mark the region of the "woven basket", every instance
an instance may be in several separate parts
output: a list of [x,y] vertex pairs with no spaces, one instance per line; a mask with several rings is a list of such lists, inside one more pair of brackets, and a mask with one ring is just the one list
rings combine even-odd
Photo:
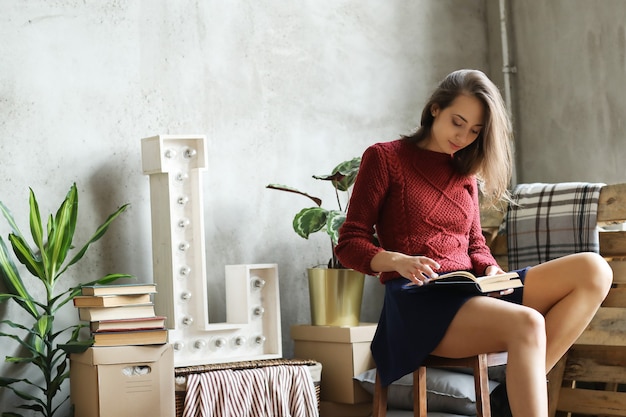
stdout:
[[[241,370],[259,368],[270,366],[288,365],[295,366],[313,366],[319,364],[313,360],[285,359],[272,359],[266,360],[247,361],[201,365],[188,367],[175,368],[175,377],[183,377],[191,374],[222,370]],[[175,395],[176,417],[182,417],[183,414],[186,391],[182,390],[176,390]],[[314,381],[314,384],[318,405],[320,400],[320,380]]]

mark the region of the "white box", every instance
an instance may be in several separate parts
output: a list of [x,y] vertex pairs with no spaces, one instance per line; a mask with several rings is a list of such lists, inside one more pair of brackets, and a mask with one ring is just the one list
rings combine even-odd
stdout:
[[83,353],[70,355],[70,379],[71,401],[75,408],[75,417],[171,417],[175,415],[175,404],[173,350],[170,344],[163,345],[139,346],[92,347]]

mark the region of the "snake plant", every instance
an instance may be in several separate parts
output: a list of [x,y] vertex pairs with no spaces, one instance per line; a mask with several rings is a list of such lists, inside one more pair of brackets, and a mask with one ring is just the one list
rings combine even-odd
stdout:
[[[110,274],[88,283],[58,291],[56,287],[69,268],[83,258],[89,246],[103,236],[112,222],[127,208],[128,204],[122,206],[109,216],[82,248],[68,259],[69,252],[74,249],[73,240],[77,222],[78,208],[78,191],[74,183],[55,215],[49,214],[45,230],[42,224],[38,203],[34,192],[30,189],[29,206],[30,211],[29,221],[31,236],[34,246],[30,246],[11,213],[1,201],[0,208],[12,231],[8,237],[15,257],[34,278],[24,279],[14,261],[4,241],[0,236],[0,278],[6,292],[0,292],[0,302],[12,300],[26,313],[28,324],[0,319],[0,337],[11,339],[21,347],[16,356],[6,356],[5,361],[14,364],[23,364],[36,367],[40,379],[0,377],[0,388],[9,389],[24,402],[16,408],[47,417],[53,417],[69,397],[57,399],[65,380],[69,378],[68,358],[70,353],[83,351],[93,344],[91,340],[79,340],[79,333],[84,324],[76,324],[57,331],[54,326],[55,316],[59,309],[71,301],[74,296],[79,294],[83,285],[106,284],[121,278],[131,278],[125,274]],[[19,417],[23,416],[14,412],[3,412],[2,417]],[[58,343],[62,336],[68,337],[64,343]],[[45,294],[37,298],[32,294]]]
[[339,192],[348,192],[356,179],[360,165],[361,159],[359,156],[354,158],[343,162],[336,166],[329,175],[313,175],[313,178],[326,181],[330,181],[334,188],[338,206],[338,209],[326,209],[322,207],[322,200],[304,192],[288,186],[279,184],[268,184],[267,188],[294,193],[307,197],[314,202],[317,206],[304,208],[295,215],[292,224],[294,231],[303,238],[308,239],[310,234],[320,231],[324,231],[329,235],[330,239],[332,255],[329,262],[329,268],[339,268],[341,267],[334,253],[334,249],[339,237],[339,229],[346,219],[347,203],[343,206]]

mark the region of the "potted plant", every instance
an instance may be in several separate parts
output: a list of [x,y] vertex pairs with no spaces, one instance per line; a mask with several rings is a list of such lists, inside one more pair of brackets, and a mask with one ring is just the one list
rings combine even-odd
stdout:
[[[349,326],[358,325],[364,284],[364,274],[343,267],[338,261],[334,250],[339,238],[339,229],[344,222],[349,201],[349,191],[355,180],[359,169],[361,158],[357,157],[338,164],[329,175],[313,175],[314,179],[330,182],[334,188],[338,209],[327,209],[322,206],[322,200],[300,190],[282,184],[268,184],[267,188],[298,194],[308,198],[313,201],[316,205],[312,207],[305,207],[295,215],[292,222],[293,230],[301,237],[307,239],[313,233],[320,232],[328,234],[330,242],[331,254],[327,267],[316,267],[307,269],[308,275],[311,306],[311,316],[313,325]],[[344,193],[343,203],[340,193]]]
[[[74,249],[73,240],[78,214],[78,191],[74,183],[54,216],[49,215],[45,229],[42,224],[37,200],[34,191],[30,190],[29,205],[30,209],[29,222],[34,247],[30,246],[7,207],[0,201],[0,209],[12,230],[8,237],[15,257],[35,279],[23,280],[3,239],[0,236],[0,278],[7,292],[0,292],[0,302],[12,300],[27,314],[29,323],[25,324],[8,320],[0,320],[0,326],[12,329],[12,333],[7,330],[0,331],[0,336],[12,339],[22,348],[18,356],[6,356],[6,362],[37,367],[43,381],[23,378],[0,377],[0,387],[9,389],[26,402],[16,407],[46,417],[53,417],[70,396],[58,400],[55,396],[61,392],[63,382],[69,378],[68,359],[70,353],[82,352],[92,345],[92,340],[79,341],[79,333],[84,324],[76,324],[60,330],[55,328],[55,314],[81,292],[81,287],[85,285],[106,284],[121,278],[132,278],[129,274],[111,274],[79,286],[57,291],[56,287],[68,268],[82,259],[90,245],[102,237],[110,225],[129,205],[124,205],[111,214],[81,249],[67,262],[69,251]],[[31,280],[39,285],[42,291],[29,288]],[[20,417],[17,413],[3,412],[1,416]],[[63,334],[68,337],[64,344],[58,341]],[[37,298],[35,293],[44,295]]]

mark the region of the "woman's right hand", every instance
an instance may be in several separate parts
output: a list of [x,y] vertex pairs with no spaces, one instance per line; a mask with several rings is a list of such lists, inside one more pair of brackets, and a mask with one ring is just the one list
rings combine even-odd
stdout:
[[406,255],[398,261],[398,267],[396,270],[404,277],[410,280],[417,285],[422,285],[427,283],[431,278],[435,278],[439,275],[434,271],[440,268],[440,265],[432,259],[424,256],[406,256]]
[[384,251],[380,251],[372,260],[371,265],[373,270],[380,272],[384,272],[395,271],[403,277],[408,279],[417,285],[422,285],[426,283],[432,278],[439,276],[435,271],[439,269],[440,265],[433,259],[423,256],[410,256],[396,252]]

